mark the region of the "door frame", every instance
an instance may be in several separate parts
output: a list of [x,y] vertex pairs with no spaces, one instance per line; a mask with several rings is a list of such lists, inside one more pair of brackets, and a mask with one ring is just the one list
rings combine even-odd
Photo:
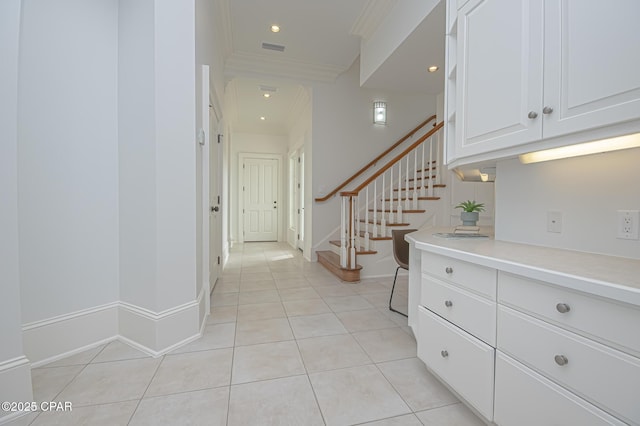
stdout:
[[205,312],[210,312],[210,303],[209,296],[213,288],[210,282],[210,220],[209,216],[210,200],[210,194],[209,190],[210,182],[210,160],[209,156],[210,144],[210,66],[202,64],[200,69],[201,87],[201,126],[198,130],[199,145],[201,149],[201,191],[202,203],[201,246],[202,289],[205,296]]
[[238,201],[238,241],[244,244],[244,191],[241,189],[245,186],[244,177],[244,171],[243,166],[245,159],[250,158],[267,159],[276,160],[278,169],[277,172],[277,223],[278,228],[276,233],[278,242],[282,241],[283,225],[283,207],[282,162],[282,154],[268,153],[259,153],[239,152],[238,173],[238,189],[237,193],[239,194]]
[[296,248],[300,250],[304,253],[305,227],[305,182],[304,176],[305,160],[304,147],[302,147],[297,151],[296,176],[296,180],[297,192],[296,197],[298,213],[297,218],[297,229]]

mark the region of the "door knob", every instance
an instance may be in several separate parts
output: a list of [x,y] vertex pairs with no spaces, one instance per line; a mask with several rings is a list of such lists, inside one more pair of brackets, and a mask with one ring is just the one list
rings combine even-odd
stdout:
[[552,113],[553,112],[553,108],[549,107],[550,106],[545,106],[543,109],[543,114],[547,115]]
[[537,112],[533,111],[531,111],[528,113],[528,117],[529,119],[533,119],[537,118],[538,115]]
[[211,208],[211,212],[217,212],[219,211],[219,207],[217,206],[212,206]]

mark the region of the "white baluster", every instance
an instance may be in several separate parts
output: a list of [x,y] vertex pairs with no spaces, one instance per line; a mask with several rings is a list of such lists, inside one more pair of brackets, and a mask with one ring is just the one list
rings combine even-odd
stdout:
[[433,197],[433,176],[432,172],[433,160],[433,136],[429,138],[429,171],[428,173],[429,197]]
[[341,217],[340,240],[340,261],[342,269],[347,267],[347,248],[346,233],[347,231],[345,225],[345,221],[347,213],[346,210],[346,197],[343,196],[341,206]]
[[426,142],[421,143],[422,151],[422,165],[421,178],[422,176],[421,183],[421,188],[420,193],[422,197],[426,196],[426,191],[425,170],[425,148]]
[[[385,212],[386,208],[385,193],[386,193],[385,186],[385,178],[386,172],[382,174],[382,199],[381,222],[381,231],[380,235],[386,237],[386,217]],[[390,200],[389,206],[389,210],[392,211],[392,203]],[[391,211],[389,214],[390,221],[393,216],[393,213]]]
[[355,199],[355,219],[356,223],[355,242],[356,250],[360,250],[362,246],[361,235],[361,231],[360,208],[360,194],[359,192]]
[[408,153],[406,157],[405,183],[405,209],[410,211],[411,207],[411,193],[409,183],[410,165],[409,161],[410,153]]
[[401,188],[402,183],[401,174],[402,160],[398,161],[398,189],[397,206],[396,219],[396,223],[402,223],[402,186]]
[[[378,235],[377,214],[377,178],[373,183],[373,193],[373,201],[374,199],[373,206],[373,235],[374,237]],[[369,205],[368,194],[368,187],[367,190],[367,206]],[[367,242],[370,237],[371,236],[367,236]],[[369,246],[367,246],[368,250]]]
[[351,235],[350,238],[350,245],[349,268],[356,268],[356,252],[355,229],[355,224],[354,222],[355,218],[353,200],[353,196],[350,196],[350,225],[351,223],[350,230]]
[[415,210],[419,209],[418,208],[418,187],[417,170],[417,166],[418,146],[414,151],[414,182],[413,199],[412,208]]
[[440,173],[441,167],[440,149],[441,141],[441,133],[440,129],[437,133],[437,142],[436,167],[436,182],[437,184],[441,184],[441,171]]
[[[365,224],[364,245],[364,250],[368,252],[370,247],[369,232],[369,185],[364,189],[366,190],[365,203]],[[375,228],[375,222],[376,212],[374,206],[374,230]],[[375,182],[374,184],[374,200],[375,198]]]

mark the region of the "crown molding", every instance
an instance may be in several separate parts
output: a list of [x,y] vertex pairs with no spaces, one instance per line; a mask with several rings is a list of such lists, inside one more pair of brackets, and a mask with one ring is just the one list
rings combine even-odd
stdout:
[[365,40],[369,39],[392,9],[396,6],[397,0],[370,0],[363,9],[360,15],[356,20],[351,29],[350,34],[358,36]]
[[334,82],[339,74],[347,70],[347,67],[323,64],[311,63],[288,59],[278,58],[268,55],[255,54],[246,52],[233,52],[227,60],[225,65],[225,76],[229,79],[240,76],[268,76],[274,78],[288,78],[296,80],[326,82]]

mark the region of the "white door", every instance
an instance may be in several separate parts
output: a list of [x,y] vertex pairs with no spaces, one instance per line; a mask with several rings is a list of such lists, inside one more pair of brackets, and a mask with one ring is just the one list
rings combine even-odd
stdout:
[[544,117],[544,137],[548,138],[564,134],[636,119],[640,116],[640,76],[639,67],[640,33],[637,22],[640,15],[640,2],[633,0],[614,2],[588,2],[573,0],[545,1],[545,50],[544,105],[554,110]]
[[243,157],[243,221],[244,241],[278,241],[278,160],[273,158],[259,158]]
[[210,122],[211,126],[210,163],[210,183],[209,187],[210,191],[209,225],[210,239],[209,237],[210,244],[209,253],[210,285],[211,290],[221,273],[222,239],[221,200],[222,196],[221,187],[222,189],[222,145],[221,141],[222,135],[217,133],[218,123],[215,115],[212,110]]
[[542,132],[542,110],[543,40],[543,10],[541,1],[525,0],[470,0],[458,13],[457,67],[456,110],[456,157],[464,157],[518,145],[540,139]]

